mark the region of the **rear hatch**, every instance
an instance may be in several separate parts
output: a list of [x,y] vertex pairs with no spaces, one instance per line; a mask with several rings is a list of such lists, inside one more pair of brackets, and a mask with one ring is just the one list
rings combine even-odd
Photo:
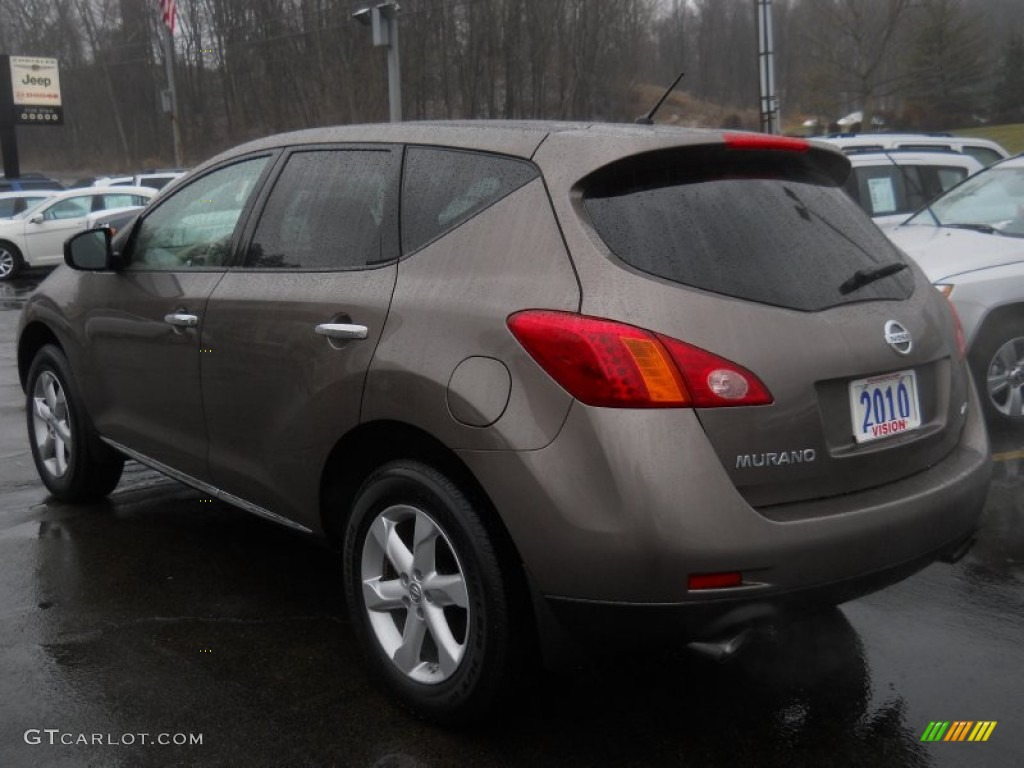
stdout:
[[583,284],[583,313],[624,321],[704,349],[733,362],[760,380],[772,395],[771,404],[698,408],[698,418],[734,484],[750,503],[759,508],[833,496],[888,483],[935,465],[955,446],[962,427],[967,385],[956,342],[954,321],[944,299],[841,190],[849,165],[838,153],[787,140],[763,141],[741,135],[721,143],[647,152],[613,162],[587,175],[573,190],[574,211],[589,236],[587,247],[575,251]]

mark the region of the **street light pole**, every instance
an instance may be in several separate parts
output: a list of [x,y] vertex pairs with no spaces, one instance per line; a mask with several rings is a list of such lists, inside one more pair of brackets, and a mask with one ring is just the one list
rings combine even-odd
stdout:
[[389,111],[391,123],[402,121],[400,64],[398,38],[398,18],[399,4],[394,2],[388,2],[361,9],[352,14],[353,18],[365,25],[371,26],[374,46],[388,48]]

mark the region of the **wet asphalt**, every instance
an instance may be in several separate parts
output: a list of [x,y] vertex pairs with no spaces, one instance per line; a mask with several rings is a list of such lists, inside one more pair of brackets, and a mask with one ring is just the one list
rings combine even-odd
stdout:
[[[684,653],[658,659],[630,651],[571,671],[537,674],[489,723],[449,731],[422,724],[393,707],[369,679],[351,635],[336,556],[316,543],[229,507],[131,462],[108,502],[76,507],[51,501],[35,474],[25,434],[24,398],[17,381],[14,342],[19,308],[40,277],[30,275],[0,290],[0,766],[352,766],[408,768],[455,766],[1024,766],[1024,430],[992,433],[995,470],[985,524],[973,552],[955,566],[937,564],[894,587],[762,638],[726,665]],[[921,742],[930,721],[997,721],[986,743]]]

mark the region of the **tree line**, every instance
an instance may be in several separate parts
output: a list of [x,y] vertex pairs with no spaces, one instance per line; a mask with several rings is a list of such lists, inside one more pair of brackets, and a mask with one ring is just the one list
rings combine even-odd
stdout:
[[[725,123],[757,129],[756,0],[402,0],[399,16],[404,118],[409,119],[539,119],[629,120],[648,110],[654,94],[685,70],[681,87],[691,98],[664,112],[682,124]],[[774,0],[776,68],[784,124],[791,128],[816,118],[822,127],[849,111],[862,110],[864,125],[936,130],[986,121],[1024,121],[1024,25],[1017,0]],[[305,126],[387,120],[387,73],[384,49],[372,47],[370,31],[351,17],[358,5],[348,0],[177,0],[178,22],[172,55],[187,164],[246,139]],[[19,128],[22,154],[29,166],[115,168],[169,165],[172,155],[171,132],[161,93],[166,87],[159,0],[0,0],[0,52],[59,58],[66,125]]]

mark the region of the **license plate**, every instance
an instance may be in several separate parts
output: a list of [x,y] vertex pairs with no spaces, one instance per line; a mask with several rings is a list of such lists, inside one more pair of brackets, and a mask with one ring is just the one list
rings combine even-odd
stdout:
[[908,432],[921,427],[920,410],[915,371],[907,370],[870,378],[852,381],[849,385],[850,402],[854,436],[857,443],[863,443]]

